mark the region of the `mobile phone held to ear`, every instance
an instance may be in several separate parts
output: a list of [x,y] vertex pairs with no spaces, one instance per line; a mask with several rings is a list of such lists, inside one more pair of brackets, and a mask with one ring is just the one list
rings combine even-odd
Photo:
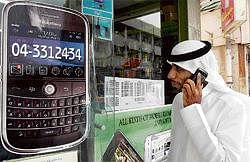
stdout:
[[193,73],[190,79],[194,81],[196,85],[197,76],[199,72],[201,75],[201,83],[203,86],[204,88],[207,84],[208,83],[204,80],[206,79],[208,74],[204,69],[200,68],[199,68],[195,71],[194,75]]

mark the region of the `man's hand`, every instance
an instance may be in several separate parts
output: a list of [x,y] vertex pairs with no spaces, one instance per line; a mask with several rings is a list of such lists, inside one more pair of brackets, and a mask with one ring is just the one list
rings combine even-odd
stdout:
[[193,80],[189,79],[187,79],[183,85],[182,91],[183,93],[183,106],[186,107],[195,103],[201,104],[199,103],[201,103],[202,95],[202,88],[203,88],[201,84],[201,75],[202,74],[198,73],[196,82],[197,83],[195,86],[195,82]]

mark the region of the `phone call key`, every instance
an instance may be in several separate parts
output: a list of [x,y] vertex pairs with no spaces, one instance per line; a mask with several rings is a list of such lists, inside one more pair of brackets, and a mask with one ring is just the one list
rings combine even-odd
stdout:
[[12,85],[14,86],[9,88],[10,94],[18,94],[22,93],[22,88],[19,87],[15,85]]

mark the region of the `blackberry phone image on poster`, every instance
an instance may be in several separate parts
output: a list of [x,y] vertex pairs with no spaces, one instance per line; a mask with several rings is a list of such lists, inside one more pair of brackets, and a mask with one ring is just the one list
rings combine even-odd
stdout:
[[170,146],[170,137],[171,133],[170,130],[168,130],[163,132],[162,132],[151,135],[146,138],[145,143],[145,162],[162,162],[167,160],[169,150]]
[[1,61],[2,73],[1,77],[2,81],[1,88],[1,140],[4,147],[9,151],[20,154],[31,154],[48,152],[58,150],[75,146],[81,143],[87,136],[89,127],[87,106],[90,102],[89,95],[89,75],[88,71],[89,67],[88,59],[89,29],[87,18],[83,15],[75,11],[43,4],[18,1],[9,3],[3,8],[2,27],[2,54]]
[[140,156],[129,142],[121,131],[116,131],[118,132],[115,132],[103,156],[102,161],[103,162],[111,162],[124,161],[139,162],[143,162],[143,161]]

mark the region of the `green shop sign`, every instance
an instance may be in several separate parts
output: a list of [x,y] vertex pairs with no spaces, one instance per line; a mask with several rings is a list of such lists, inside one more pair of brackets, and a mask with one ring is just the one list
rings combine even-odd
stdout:
[[165,105],[163,106],[153,107],[127,111],[117,111],[106,113],[96,114],[95,119],[95,123],[103,129],[95,128],[95,145],[94,143],[95,160],[96,162],[105,161],[112,161],[115,159],[125,156],[127,159],[132,158],[136,159],[139,161],[144,161],[146,146],[147,148],[146,140],[148,137],[164,131],[170,130],[171,126],[171,105]]

